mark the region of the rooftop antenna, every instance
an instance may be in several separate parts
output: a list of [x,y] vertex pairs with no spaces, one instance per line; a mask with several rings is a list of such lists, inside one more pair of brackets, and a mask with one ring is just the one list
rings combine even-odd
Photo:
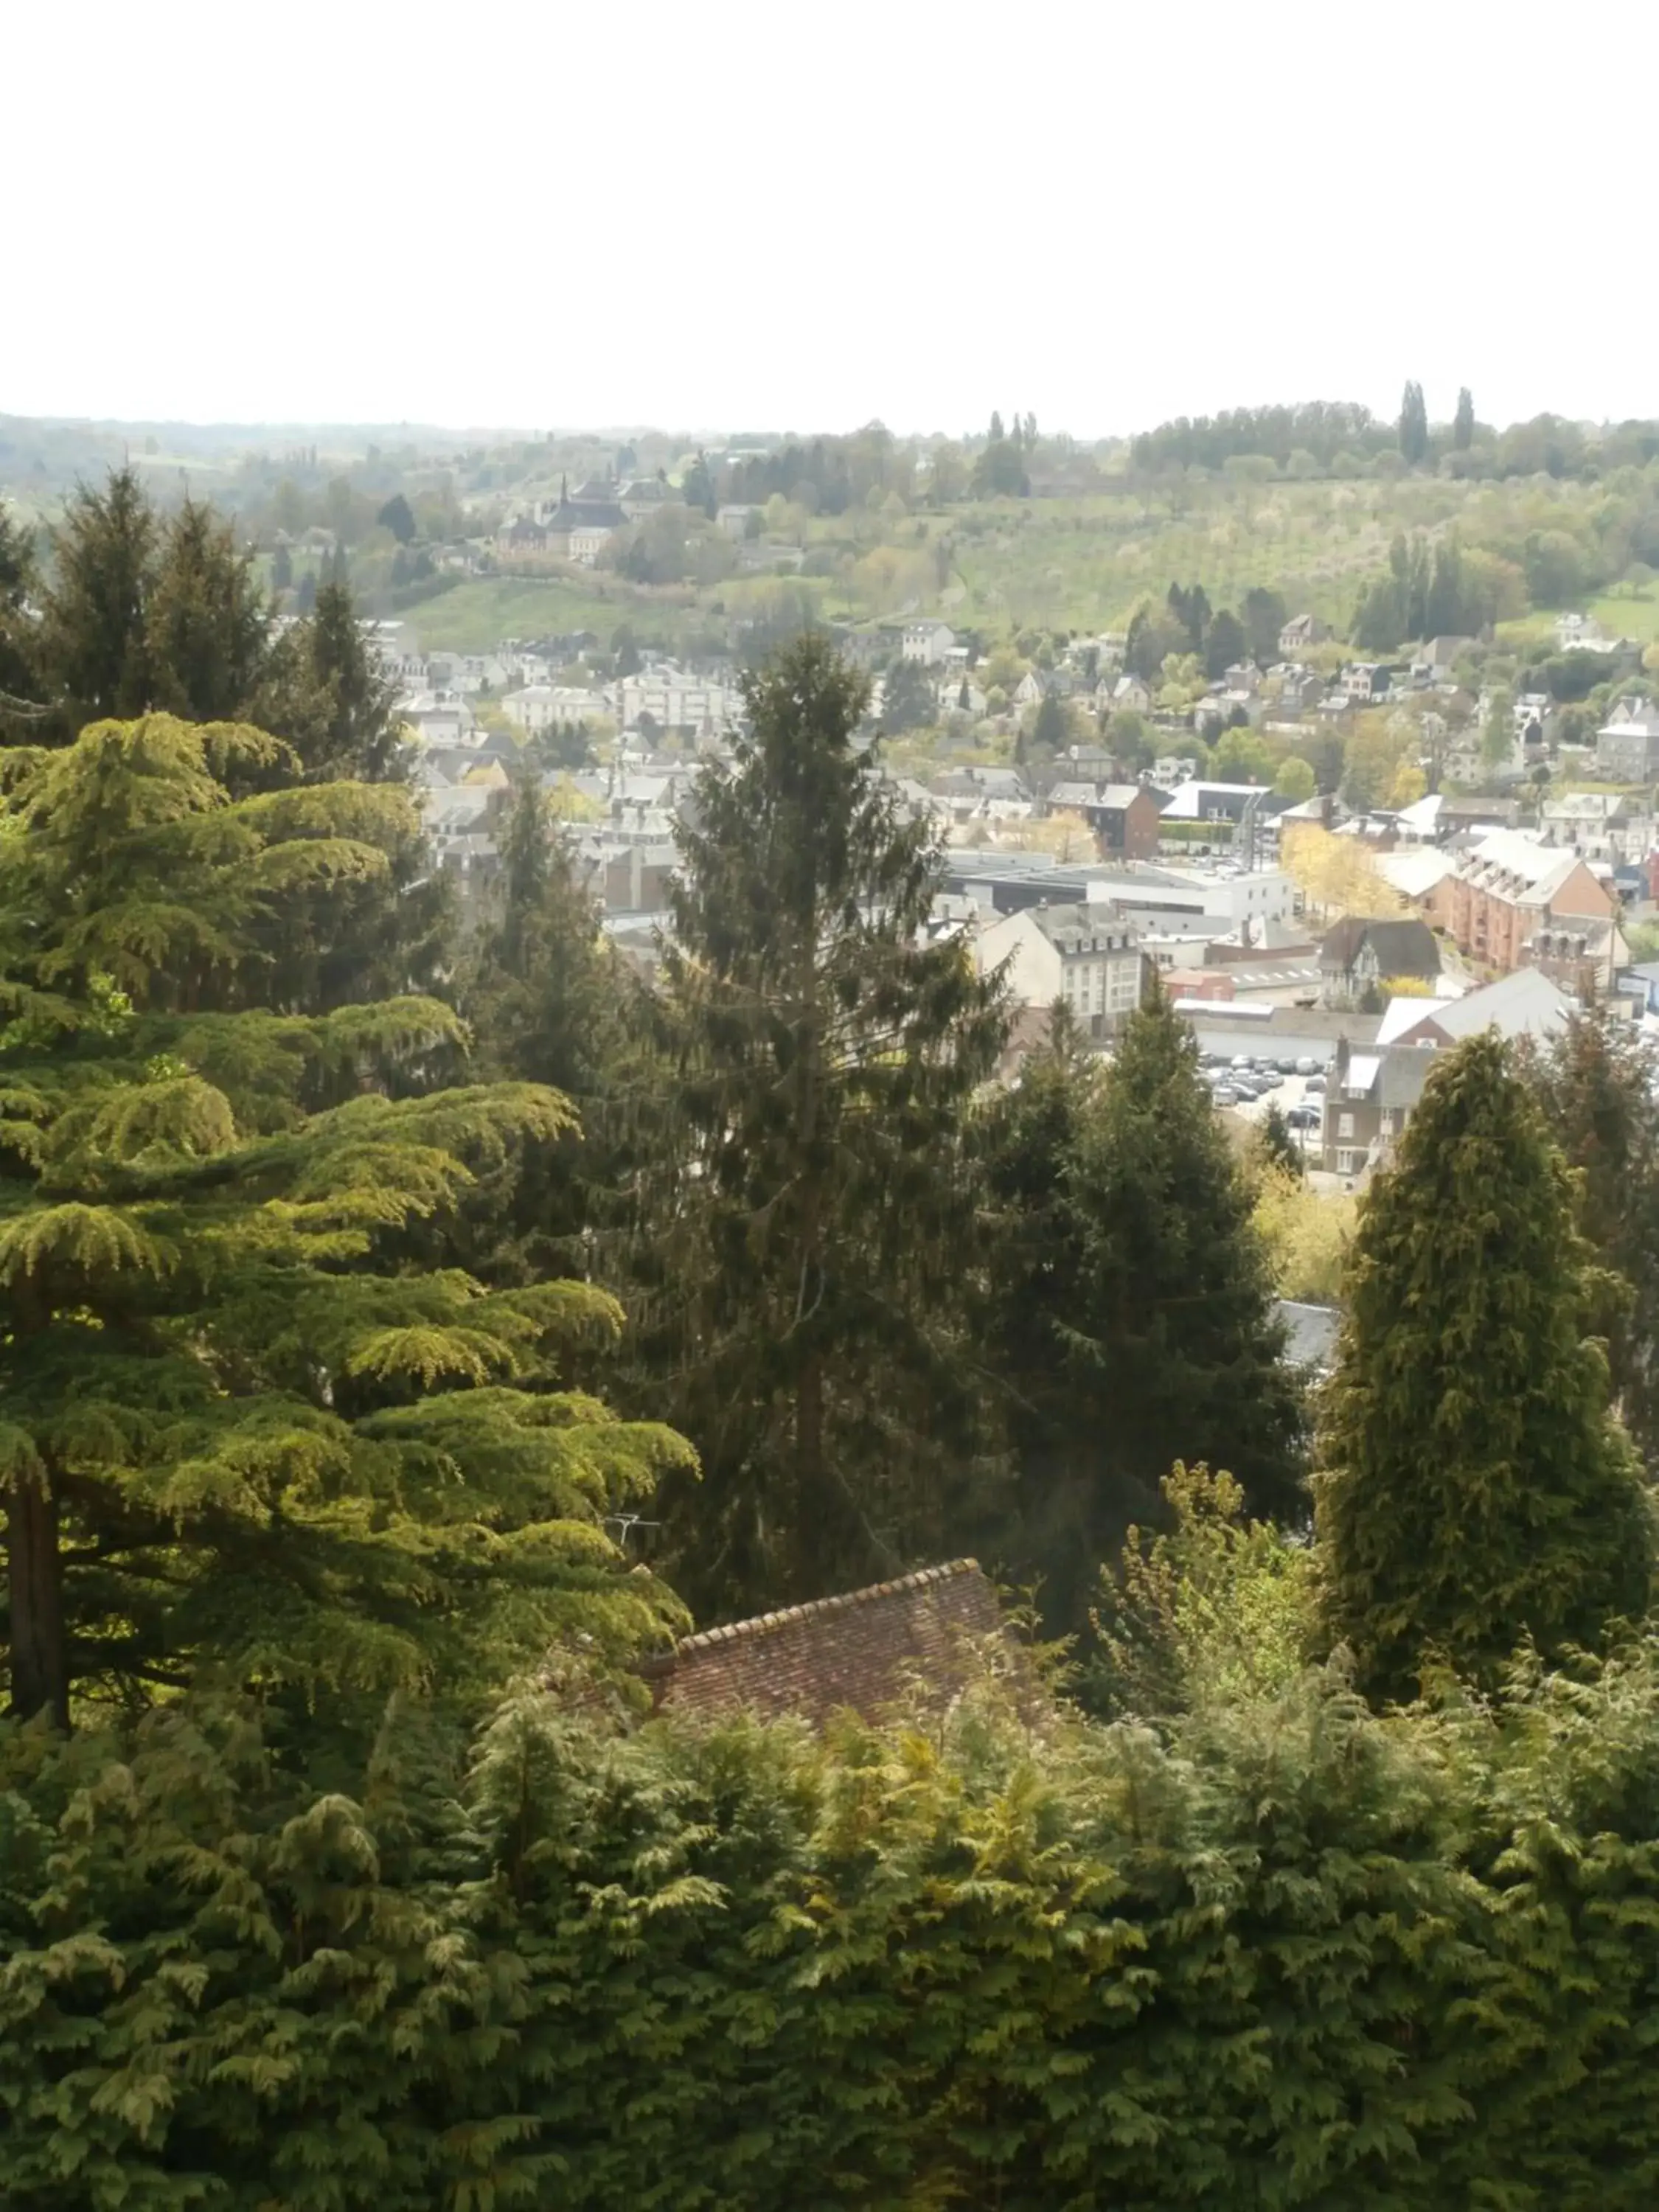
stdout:
[[662,1524],[659,1521],[645,1519],[634,1513],[620,1513],[605,1516],[602,1524],[606,1529],[617,1528],[618,1547],[626,1553],[629,1537],[634,1530],[638,1528],[659,1528]]

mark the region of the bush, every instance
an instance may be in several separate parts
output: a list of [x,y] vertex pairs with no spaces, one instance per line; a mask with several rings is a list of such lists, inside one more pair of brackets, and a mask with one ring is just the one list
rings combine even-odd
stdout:
[[822,1742],[793,1725],[657,1723],[628,1735],[581,1678],[510,1697],[467,1755],[429,1713],[395,1709],[368,1769],[286,1790],[252,1712],[180,1702],[131,1733],[69,1739],[0,1726],[0,2107],[9,2203],[46,2212],[194,2204],[312,2212],[553,2205],[566,2212],[793,2212],[798,2206],[1207,2207],[1210,2212],[1440,2212],[1455,2204],[1645,2212],[1658,2185],[1659,1651],[1651,1644],[1575,1677],[1521,1677],[1498,1703],[1378,1720],[1328,1671],[1156,1728],[1062,1722],[1036,1735],[986,1687],[945,1720],[878,1730],[848,1723]]

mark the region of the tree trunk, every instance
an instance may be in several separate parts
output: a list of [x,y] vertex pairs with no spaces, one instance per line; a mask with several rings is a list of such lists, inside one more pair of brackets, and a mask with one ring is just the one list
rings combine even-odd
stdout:
[[843,1589],[857,1547],[858,1528],[841,1483],[828,1465],[824,1434],[824,1376],[822,1358],[814,1352],[805,1359],[796,1380],[794,1410],[795,1483],[794,1594],[797,1601],[805,1601]]
[[45,1471],[15,1478],[6,1494],[9,1591],[11,1642],[12,1711],[27,1720],[45,1711],[62,1729],[69,1727],[68,1686],[56,1504]]

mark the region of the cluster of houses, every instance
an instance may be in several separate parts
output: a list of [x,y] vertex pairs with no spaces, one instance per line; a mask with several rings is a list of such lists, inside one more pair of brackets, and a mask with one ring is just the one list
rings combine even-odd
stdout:
[[[1263,785],[1206,779],[1172,726],[1170,751],[1133,773],[1103,744],[1075,744],[1057,759],[1024,768],[966,762],[890,781],[898,805],[939,830],[946,863],[932,927],[962,939],[982,969],[1002,971],[1018,1010],[1010,1070],[1060,1003],[1105,1048],[1156,975],[1210,1051],[1255,1051],[1328,1068],[1332,1086],[1322,1132],[1325,1165],[1347,1178],[1374,1166],[1410,1119],[1434,1048],[1489,1022],[1514,1035],[1549,1028],[1577,1004],[1607,1000],[1659,1018],[1659,971],[1632,970],[1625,926],[1630,908],[1659,900],[1659,828],[1648,786],[1659,780],[1659,710],[1635,696],[1617,707],[1601,738],[1632,790],[1542,795],[1526,824],[1516,797],[1437,793],[1397,810],[1352,815],[1332,796],[1294,805]],[[375,625],[372,640],[416,742],[413,772],[439,859],[470,905],[495,880],[499,805],[532,741],[571,730],[607,736],[605,764],[544,769],[560,793],[579,866],[616,938],[648,966],[667,912],[682,823],[702,762],[726,757],[743,707],[733,668],[658,658],[601,681],[587,673],[600,641],[586,633],[471,654],[423,653],[397,623]],[[1316,921],[1285,860],[1303,824],[1358,842],[1390,913]],[[945,623],[921,618],[860,630],[842,648],[872,665],[914,661],[957,701],[969,682],[970,652]],[[1447,681],[1459,641],[1434,641],[1407,678]],[[1227,672],[1243,719],[1269,709],[1255,669]],[[1334,696],[1376,696],[1375,672],[1357,665],[1331,679]],[[1279,639],[1286,653],[1320,643],[1318,623],[1298,617]],[[1108,668],[1094,679],[1121,708],[1136,680]],[[564,495],[536,526],[563,527],[584,500]],[[1036,822],[1053,825],[1052,836],[1004,840]],[[1029,681],[1081,680],[1082,668]]]

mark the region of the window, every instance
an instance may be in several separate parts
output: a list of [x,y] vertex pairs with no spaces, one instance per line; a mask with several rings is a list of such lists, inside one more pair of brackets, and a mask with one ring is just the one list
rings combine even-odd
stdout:
[[1347,1176],[1355,1172],[1356,1152],[1352,1150],[1340,1150],[1336,1157],[1336,1170],[1340,1175]]
[[1339,1138],[1352,1138],[1354,1134],[1354,1115],[1349,1112],[1340,1115],[1338,1132]]
[[1394,1109],[1385,1109],[1382,1113],[1381,1121],[1381,1132],[1383,1136],[1393,1136],[1395,1132],[1395,1114]]

